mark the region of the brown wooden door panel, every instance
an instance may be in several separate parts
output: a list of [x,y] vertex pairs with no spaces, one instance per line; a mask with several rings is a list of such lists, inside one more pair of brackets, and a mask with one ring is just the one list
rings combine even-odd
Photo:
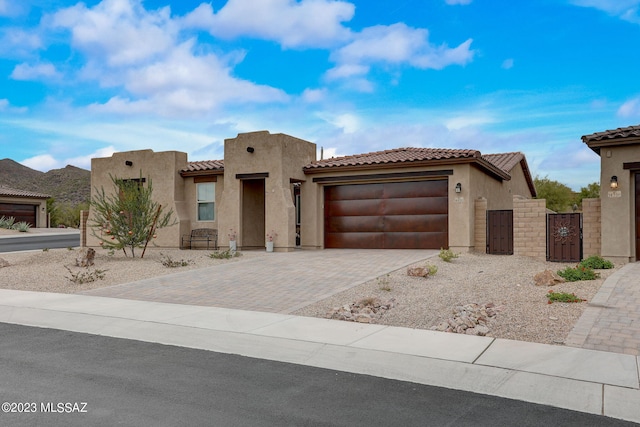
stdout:
[[564,214],[547,214],[547,260],[557,262],[579,262],[582,257],[582,222],[580,213],[568,213]]
[[325,212],[332,216],[359,216],[365,213],[372,215],[383,215],[383,207],[378,200],[367,199],[365,200],[333,200],[325,203]]
[[448,181],[444,180],[344,185],[326,187],[324,200],[325,226],[325,248],[411,248],[434,249],[448,246]]
[[13,217],[15,220],[15,222],[25,222],[29,223],[32,227],[36,227],[36,212],[37,206],[34,205],[20,204],[0,203],[0,217],[4,216],[9,217]]
[[448,210],[448,199],[445,197],[419,197],[414,199],[404,198],[397,198],[385,200],[382,204],[384,210],[381,212],[385,215],[412,215],[447,214]]
[[335,216],[328,219],[325,226],[325,231],[331,233],[354,232],[382,232],[384,225],[382,216],[347,216],[337,217]]
[[436,181],[427,181],[405,182],[392,183],[376,184],[383,186],[383,193],[382,198],[405,198],[428,197],[448,197],[448,181],[444,180],[438,180]]
[[382,231],[387,232],[447,232],[448,228],[448,215],[401,215],[399,216],[385,216]]
[[383,184],[361,184],[359,185],[345,185],[329,187],[325,188],[325,196],[326,200],[359,200],[366,199],[379,200],[383,198]]

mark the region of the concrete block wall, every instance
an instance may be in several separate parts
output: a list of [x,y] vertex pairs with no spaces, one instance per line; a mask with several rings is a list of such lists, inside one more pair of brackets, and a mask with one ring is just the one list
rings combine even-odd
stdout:
[[529,199],[519,196],[514,196],[513,201],[514,242],[514,255],[526,256],[541,260],[546,260],[546,200],[542,199]]
[[487,219],[487,198],[480,197],[474,201],[474,252],[486,253],[486,248],[487,240],[486,242]]
[[582,203],[583,221],[583,259],[593,255],[601,255],[601,199],[583,199]]
[[80,225],[81,247],[87,247],[87,237],[88,231],[87,224],[89,215],[89,211],[87,210],[81,210],[80,213]]

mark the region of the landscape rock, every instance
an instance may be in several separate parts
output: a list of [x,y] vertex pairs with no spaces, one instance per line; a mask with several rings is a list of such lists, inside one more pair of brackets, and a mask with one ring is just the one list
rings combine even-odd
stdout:
[[409,267],[407,271],[407,275],[409,276],[418,277],[426,277],[430,274],[429,273],[427,269],[423,267]]
[[548,269],[544,271],[539,273],[534,276],[534,284],[537,286],[543,286],[547,287],[549,286],[553,286],[559,283],[564,283],[565,279],[561,277],[556,273]]
[[376,323],[376,320],[380,319],[387,311],[395,306],[395,298],[383,303],[379,298],[367,298],[357,302],[343,305],[342,307],[334,308],[328,312],[326,316],[327,318],[361,323]]
[[10,263],[2,258],[0,258],[0,268],[6,267],[10,266]]
[[456,306],[452,312],[453,316],[439,323],[430,329],[443,332],[448,332],[478,336],[486,336],[491,332],[488,324],[497,314],[500,309],[493,303],[489,303],[481,305],[473,303],[471,304]]
[[76,259],[76,266],[83,267],[93,266],[95,257],[95,250],[91,248],[86,248],[81,250]]

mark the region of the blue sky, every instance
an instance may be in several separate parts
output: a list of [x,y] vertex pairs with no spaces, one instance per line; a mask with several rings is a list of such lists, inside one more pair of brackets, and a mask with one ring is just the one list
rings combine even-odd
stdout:
[[524,151],[533,174],[563,182],[576,190],[599,179],[599,158],[580,141],[581,135],[640,123],[640,0],[547,0],[525,1],[489,0],[217,0],[202,4],[201,0],[111,0],[78,2],[65,0],[0,0],[0,158],[10,158],[41,171],[72,165],[90,169],[90,158],[109,156],[114,152],[141,149],[186,151],[190,160],[222,159],[224,139],[259,129],[285,133],[317,143],[327,157],[409,146],[476,149],[484,153]]

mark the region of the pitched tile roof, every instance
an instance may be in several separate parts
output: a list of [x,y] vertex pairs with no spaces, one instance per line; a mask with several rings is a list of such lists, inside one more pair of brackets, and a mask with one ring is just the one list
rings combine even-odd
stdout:
[[601,132],[597,132],[589,135],[585,135],[581,137],[582,141],[586,143],[598,141],[627,138],[630,137],[640,137],[640,125],[619,128],[612,130],[608,130]]
[[368,153],[319,160],[306,165],[303,169],[306,171],[337,167],[374,165],[398,163],[406,163],[433,160],[466,159],[480,158],[481,154],[478,150],[458,149],[418,148],[409,147],[407,148],[400,148]]
[[524,159],[524,154],[520,152],[511,152],[507,153],[488,154],[481,156],[485,159],[504,171],[508,173],[522,160]]
[[183,175],[203,173],[210,172],[220,172],[224,171],[224,160],[207,160],[205,161],[198,161],[188,162],[188,166],[179,172]]
[[40,193],[30,191],[14,189],[8,187],[0,186],[0,196],[12,197],[35,198],[40,198],[44,199],[52,197],[51,196]]

